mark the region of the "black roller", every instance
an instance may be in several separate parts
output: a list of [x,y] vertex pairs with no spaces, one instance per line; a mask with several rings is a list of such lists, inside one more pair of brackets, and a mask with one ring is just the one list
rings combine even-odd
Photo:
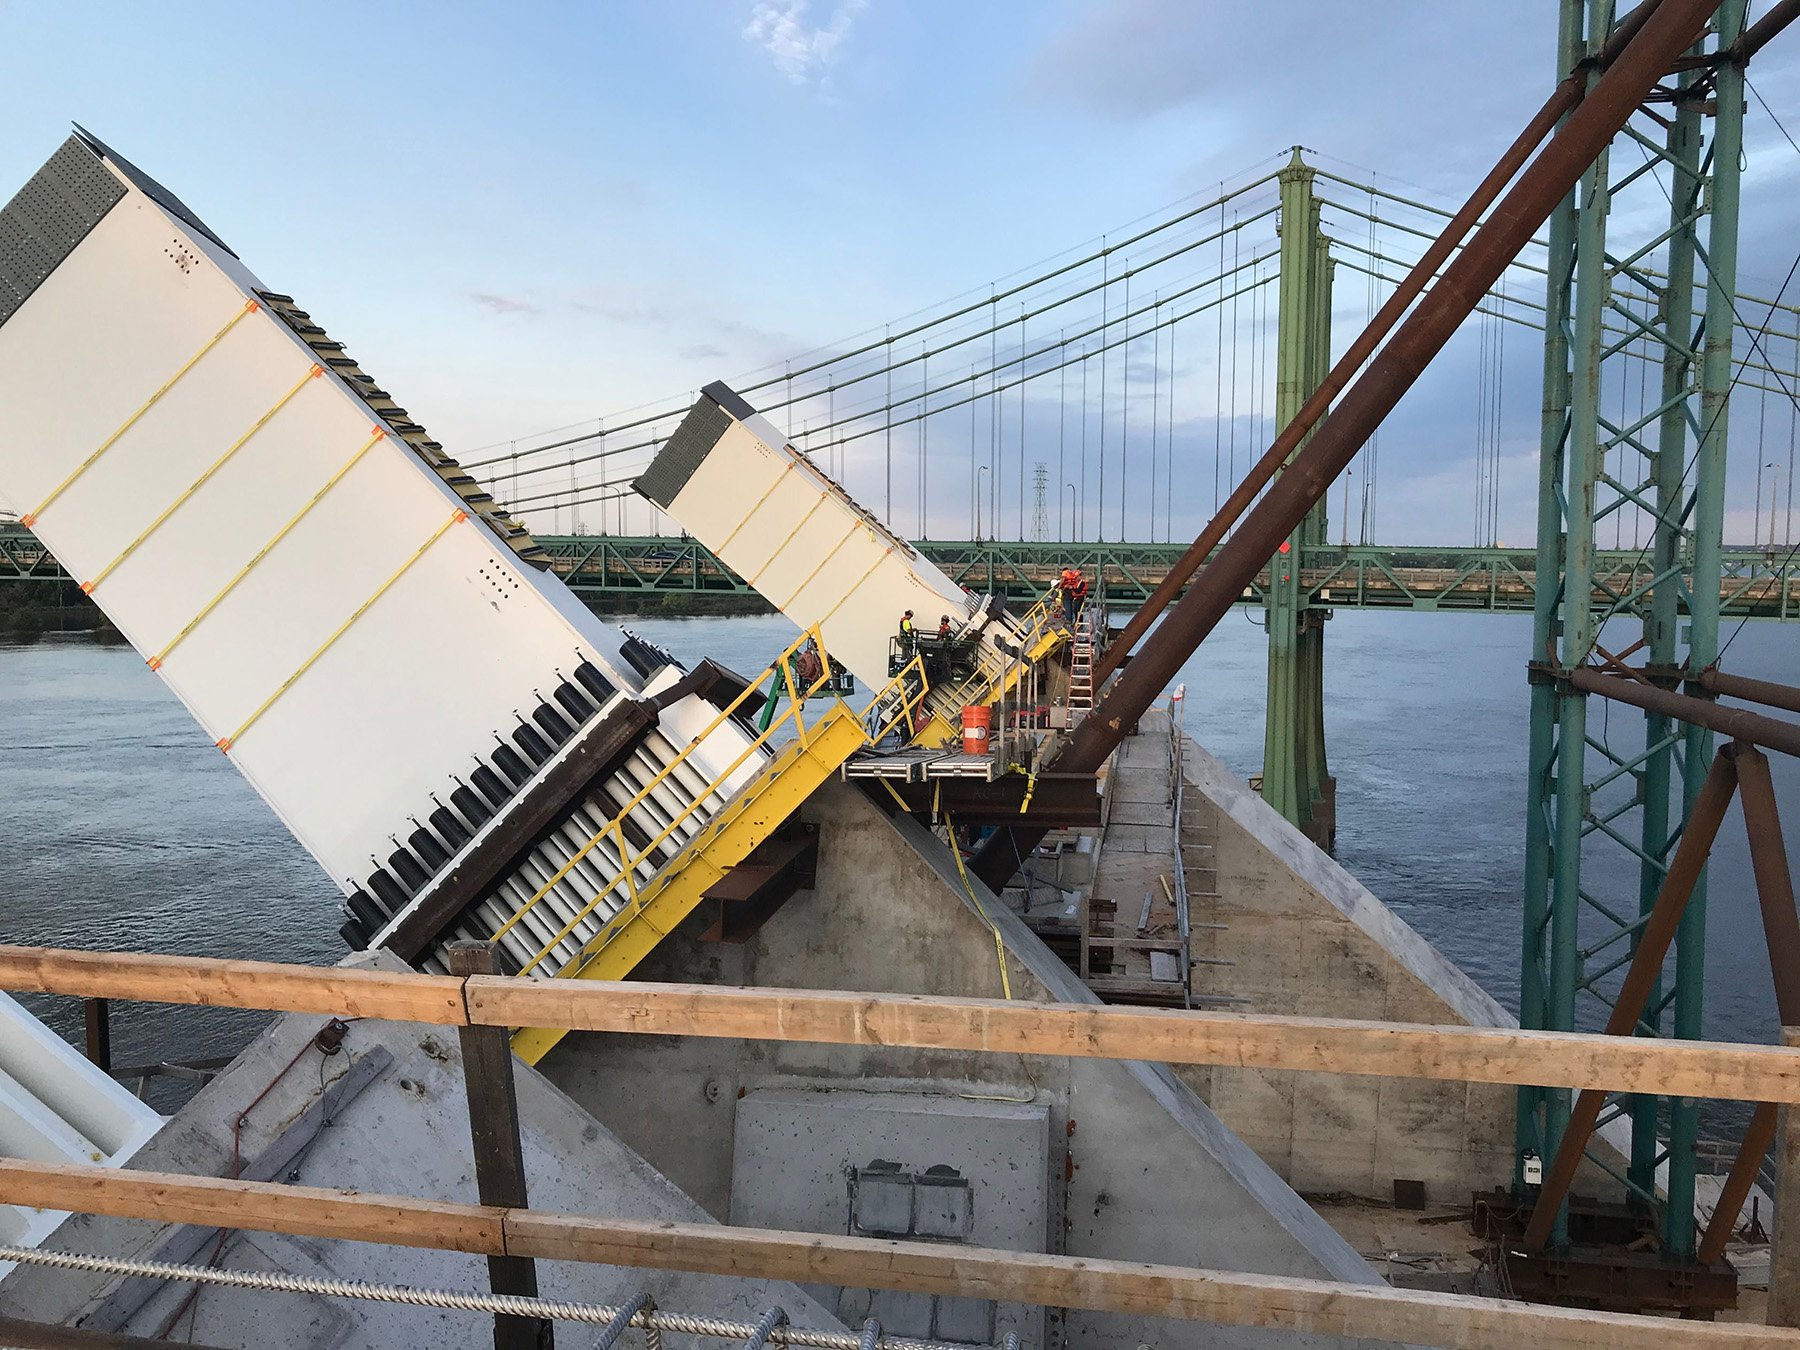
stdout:
[[459,849],[472,838],[471,832],[452,810],[440,806],[430,814],[429,819],[432,826],[451,848]]
[[428,830],[421,828],[409,835],[407,842],[414,854],[423,861],[430,872],[435,873],[448,863],[450,855],[441,842]]
[[510,747],[502,743],[494,750],[492,757],[495,765],[515,786],[523,786],[531,776],[532,770],[523,758]]
[[475,786],[494,808],[501,806],[514,795],[514,788],[490,768],[483,766],[475,769],[471,775],[471,780]]
[[399,912],[410,902],[410,894],[384,869],[378,868],[368,877],[367,888],[391,914]]
[[554,692],[555,700],[577,726],[589,719],[595,712],[594,704],[578,689],[566,680]]
[[429,880],[429,874],[416,858],[404,848],[398,848],[388,856],[388,865],[411,892],[416,894]]
[[[472,790],[465,786],[459,786],[451,792],[451,802],[470,825],[478,828],[493,817],[493,810]],[[478,768],[473,776],[478,779],[484,773],[493,776],[490,770]]]
[[359,923],[371,934],[383,928],[390,916],[384,913],[376,901],[364,891],[359,889],[348,896],[346,904],[349,911]]
[[626,629],[622,629],[626,637],[621,647],[621,655],[639,674],[647,679],[657,671],[669,666],[673,666],[685,673],[686,668],[680,665],[673,654]]
[[519,748],[535,765],[542,765],[551,757],[551,748],[532,726],[522,723],[514,730],[512,738]]
[[603,706],[616,691],[614,686],[601,671],[590,662],[583,661],[575,670],[575,678],[592,697],[596,703]]
[[352,951],[366,951],[372,935],[353,917],[340,926],[339,933],[341,938]]
[[559,746],[568,740],[572,734],[572,729],[567,721],[549,704],[541,704],[533,711],[533,719],[551,741]]

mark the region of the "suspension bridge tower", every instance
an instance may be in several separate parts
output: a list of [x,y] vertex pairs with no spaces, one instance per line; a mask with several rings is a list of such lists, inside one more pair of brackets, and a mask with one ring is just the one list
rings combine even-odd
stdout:
[[[1599,983],[1635,957],[1714,755],[1713,732],[1649,714],[1641,732],[1590,720],[1588,698],[1568,682],[1574,668],[1642,649],[1650,682],[1705,698],[1699,677],[1719,656],[1720,587],[1728,397],[1731,387],[1744,86],[1742,63],[1732,51],[1744,21],[1746,0],[1723,0],[1711,31],[1589,170],[1550,220],[1538,506],[1536,611],[1529,667],[1531,701],[1521,1017],[1525,1028],[1591,1029],[1606,1019],[1618,995]],[[1589,1116],[1572,1117],[1568,1090],[1527,1088],[1520,1090],[1517,1122],[1521,1195],[1543,1167],[1546,1177],[1586,1161],[1613,1174],[1641,1209],[1660,1216],[1662,1258],[1691,1264],[1696,1256],[1694,1201],[1699,1115],[1694,1099],[1608,1099],[1597,1123],[1615,1141],[1631,1126],[1625,1165],[1593,1135]],[[1702,1036],[1706,880],[1701,872],[1675,931],[1672,978],[1658,979],[1636,1020],[1637,1035]],[[1561,0],[1557,77],[1586,68],[1591,86],[1614,12],[1612,0]],[[1629,574],[1596,576],[1596,530],[1617,511],[1647,523],[1649,538]],[[1647,413],[1626,415],[1604,395],[1634,353],[1660,388]],[[1569,1244],[1567,1188],[1552,1185],[1540,1197],[1556,1204],[1546,1247],[1563,1252]]]
[[[1330,849],[1335,832],[1335,781],[1328,772],[1323,715],[1323,639],[1328,607],[1315,603],[1303,587],[1300,564],[1303,550],[1329,544],[1325,502],[1322,498],[1271,559],[1264,614],[1269,643],[1262,796],[1321,847]],[[1329,371],[1332,264],[1320,222],[1320,204],[1313,191],[1315,173],[1296,148],[1280,175],[1280,262],[1275,409],[1276,425],[1288,424]]]

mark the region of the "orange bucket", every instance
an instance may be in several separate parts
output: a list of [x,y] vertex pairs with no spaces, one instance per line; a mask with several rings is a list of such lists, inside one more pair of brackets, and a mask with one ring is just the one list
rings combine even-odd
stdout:
[[963,748],[964,754],[981,755],[988,753],[992,711],[987,705],[970,705],[964,707],[962,715]]

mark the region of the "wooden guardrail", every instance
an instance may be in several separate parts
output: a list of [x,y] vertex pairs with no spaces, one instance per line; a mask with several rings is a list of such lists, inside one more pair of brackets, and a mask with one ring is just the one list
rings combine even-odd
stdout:
[[1506,1029],[998,1000],[640,982],[528,980],[502,976],[449,977],[259,962],[0,946],[0,987],[8,991],[364,1017],[452,1026],[550,1027],[589,1031],[980,1051],[1576,1088],[1800,1104],[1800,1050],[1769,1046]]
[[161,1221],[502,1256],[663,1269],[747,1278],[895,1290],[1473,1350],[1514,1350],[1521,1345],[1597,1350],[1734,1350],[1739,1347],[1800,1350],[1800,1331],[1652,1318],[1334,1281],[981,1248],[689,1223],[637,1221],[305,1187],[102,1168],[0,1160],[0,1193],[8,1202]]
[[[91,997],[271,1010],[459,1026],[553,1026],[581,1030],[1150,1060],[1800,1102],[1800,1049],[1558,1033],[989,1000],[641,983],[544,981],[486,976],[448,977],[254,962],[0,946],[0,989]],[[1679,1321],[1331,1281],[1042,1254],[699,1224],[657,1223],[224,1179],[0,1159],[0,1202],[97,1214],[513,1257],[587,1262],[936,1294],[1458,1348],[1597,1347],[1601,1350],[1694,1350],[1746,1346],[1800,1350],[1800,1330]]]

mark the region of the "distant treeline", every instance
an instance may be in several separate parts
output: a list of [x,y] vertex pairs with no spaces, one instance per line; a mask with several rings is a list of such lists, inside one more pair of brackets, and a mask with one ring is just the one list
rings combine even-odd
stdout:
[[100,610],[73,582],[16,582],[0,585],[0,638],[13,642],[35,642],[47,633],[86,632],[103,641],[123,641],[122,637]]

